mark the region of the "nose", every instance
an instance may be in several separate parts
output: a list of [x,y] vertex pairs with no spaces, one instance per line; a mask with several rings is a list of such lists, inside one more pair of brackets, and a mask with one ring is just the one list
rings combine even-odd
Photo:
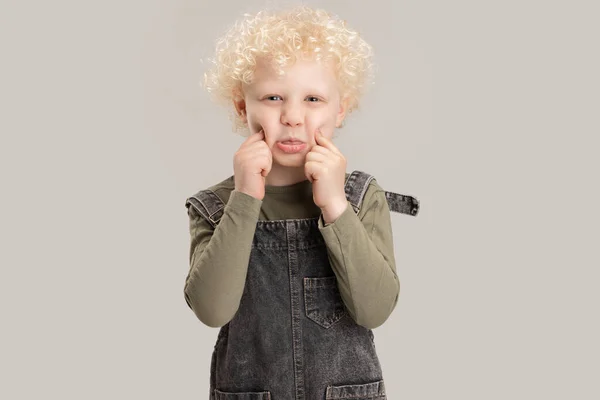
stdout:
[[304,112],[301,106],[293,103],[290,101],[286,101],[282,108],[281,113],[281,123],[290,126],[294,127],[300,125],[304,118]]

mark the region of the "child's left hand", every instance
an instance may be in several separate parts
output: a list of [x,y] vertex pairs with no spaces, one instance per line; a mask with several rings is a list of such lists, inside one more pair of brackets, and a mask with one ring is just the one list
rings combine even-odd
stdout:
[[344,212],[348,204],[344,188],[347,163],[346,159],[342,153],[336,147],[331,140],[322,135],[319,129],[315,135],[316,143],[306,156],[305,169],[305,174],[309,180],[313,185],[313,199],[315,203],[322,211],[324,219],[326,223],[331,223]]

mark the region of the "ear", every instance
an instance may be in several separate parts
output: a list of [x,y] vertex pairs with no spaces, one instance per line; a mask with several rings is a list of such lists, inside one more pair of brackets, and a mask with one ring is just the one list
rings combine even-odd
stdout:
[[238,96],[233,97],[233,104],[236,110],[236,113],[241,117],[245,124],[247,122],[246,105],[243,96]]
[[338,112],[336,116],[336,128],[339,128],[344,120],[345,119],[349,100],[347,97],[343,97],[345,98],[341,99],[339,108]]

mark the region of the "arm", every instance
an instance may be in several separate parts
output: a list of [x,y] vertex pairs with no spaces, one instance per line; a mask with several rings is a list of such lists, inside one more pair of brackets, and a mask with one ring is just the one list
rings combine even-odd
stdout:
[[[185,282],[184,293],[187,304],[192,309],[199,320],[210,327],[221,327],[231,320],[237,311],[244,290],[251,248],[262,201],[244,193],[234,190],[231,194],[220,221],[215,229],[191,206],[187,209],[190,220],[190,269]],[[235,243],[236,250],[232,251],[231,243]]]
[[372,183],[366,191],[362,208],[357,216],[349,203],[341,215],[333,222],[327,225],[321,217],[319,221],[319,228],[326,242],[330,263],[336,275],[341,296],[349,312],[356,323],[370,329],[376,328],[385,322],[397,304],[400,288],[400,283],[396,273],[390,212],[384,190]]

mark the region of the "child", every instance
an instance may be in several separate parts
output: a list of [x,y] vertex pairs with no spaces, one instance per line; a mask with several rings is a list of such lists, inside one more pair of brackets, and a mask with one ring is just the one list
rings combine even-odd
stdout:
[[210,376],[210,399],[386,399],[382,371],[375,348],[373,330],[385,322],[397,304],[400,286],[395,267],[390,210],[416,216],[420,204],[415,198],[383,190],[372,176],[360,171],[346,172],[346,160],[331,140],[335,128],[341,127],[346,115],[357,107],[362,89],[371,72],[371,47],[342,21],[323,11],[301,6],[288,11],[270,14],[264,11],[233,26],[217,46],[216,68],[206,75],[205,85],[214,96],[230,103],[236,129],[241,128],[249,134],[233,157],[234,175],[186,199],[190,223],[190,270],[183,288],[187,304],[203,324],[220,329],[213,352]]

